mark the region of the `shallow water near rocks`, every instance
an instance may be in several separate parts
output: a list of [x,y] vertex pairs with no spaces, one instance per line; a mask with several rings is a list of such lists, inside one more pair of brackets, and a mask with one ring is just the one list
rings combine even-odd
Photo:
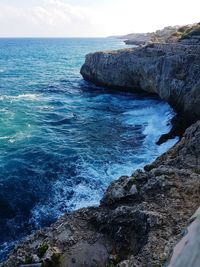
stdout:
[[126,46],[120,40],[108,39],[0,39],[0,261],[4,258],[14,243],[29,234],[34,230],[47,225],[54,221],[65,212],[87,206],[97,205],[109,183],[122,175],[129,175],[137,168],[142,167],[153,160],[177,141],[173,139],[159,147],[154,144],[160,135],[170,129],[168,123],[173,114],[169,105],[156,98],[143,95],[111,91],[107,89],[94,86],[84,81],[79,73],[80,68],[84,61],[85,54],[99,50],[124,48]]

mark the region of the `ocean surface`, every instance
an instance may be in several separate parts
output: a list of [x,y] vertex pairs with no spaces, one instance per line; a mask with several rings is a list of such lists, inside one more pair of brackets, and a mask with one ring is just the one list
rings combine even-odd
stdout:
[[141,167],[150,162],[176,142],[176,140],[172,140],[160,146],[155,145],[155,141],[170,128],[169,121],[173,114],[169,105],[154,97],[143,95],[119,92],[97,87],[84,81],[79,73],[82,64],[87,53],[102,50],[126,48],[122,41],[113,39],[79,39],[0,39],[0,260],[3,260],[10,248],[19,240],[36,229],[50,224],[65,212],[87,206],[97,205],[106,187],[115,179],[122,175],[130,175],[136,169]]

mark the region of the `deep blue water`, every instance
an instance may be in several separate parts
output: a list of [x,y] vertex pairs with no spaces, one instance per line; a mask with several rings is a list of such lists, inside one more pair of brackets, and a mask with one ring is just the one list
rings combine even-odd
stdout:
[[4,257],[7,251],[13,243],[36,229],[49,224],[66,211],[77,209],[84,206],[97,205],[104,191],[111,181],[122,175],[129,175],[136,169],[151,161],[172,145],[175,141],[169,142],[159,147],[154,144],[161,133],[165,133],[169,128],[168,122],[173,112],[167,104],[155,98],[135,94],[115,92],[104,88],[99,88],[84,81],[79,73],[80,68],[84,61],[85,54],[98,50],[122,48],[126,46],[119,40],[109,39],[0,39],[0,260]]

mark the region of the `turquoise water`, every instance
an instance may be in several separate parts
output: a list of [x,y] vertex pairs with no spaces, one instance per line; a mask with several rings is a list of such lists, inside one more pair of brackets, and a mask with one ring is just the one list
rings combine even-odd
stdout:
[[0,39],[0,259],[3,259],[7,252],[15,242],[38,228],[48,225],[65,212],[86,206],[97,205],[104,191],[111,181],[122,175],[129,175],[136,169],[151,161],[173,144],[175,139],[159,147],[154,144],[161,133],[165,133],[169,128],[168,122],[173,113],[169,106],[158,99],[144,95],[116,92],[103,88],[97,87],[84,81],[79,73],[80,68],[84,61],[85,54],[98,50],[124,48],[125,46],[120,40],[108,39]]

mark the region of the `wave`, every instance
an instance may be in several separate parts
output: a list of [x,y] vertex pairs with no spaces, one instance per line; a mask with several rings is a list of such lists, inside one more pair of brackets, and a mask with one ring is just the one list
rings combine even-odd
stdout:
[[10,95],[0,95],[0,101],[8,100],[17,101],[24,100],[29,101],[33,101],[40,100],[42,95],[43,94],[21,94],[16,96]]

